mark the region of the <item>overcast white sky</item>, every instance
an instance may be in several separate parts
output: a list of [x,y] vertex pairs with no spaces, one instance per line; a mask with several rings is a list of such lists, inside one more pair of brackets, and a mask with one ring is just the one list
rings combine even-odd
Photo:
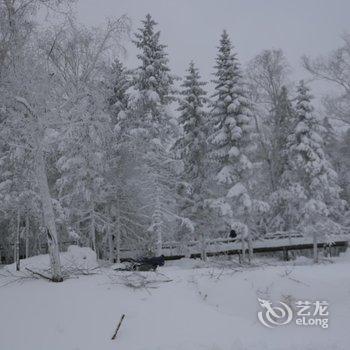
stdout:
[[[78,19],[81,23],[96,25],[102,23],[106,17],[120,16],[127,13],[132,20],[133,30],[140,26],[140,20],[149,12],[159,24],[162,42],[168,45],[171,66],[176,74],[182,76],[190,60],[194,60],[200,69],[202,76],[206,79],[210,79],[218,42],[221,33],[224,28],[228,31],[242,63],[246,62],[262,50],[268,48],[282,48],[294,70],[295,77],[299,79],[304,73],[300,65],[300,57],[304,54],[315,56],[325,53],[337,47],[341,42],[340,35],[346,31],[350,32],[350,0],[210,0],[80,0],[77,10]],[[133,67],[135,63],[135,49],[131,48],[128,55],[128,66]]]

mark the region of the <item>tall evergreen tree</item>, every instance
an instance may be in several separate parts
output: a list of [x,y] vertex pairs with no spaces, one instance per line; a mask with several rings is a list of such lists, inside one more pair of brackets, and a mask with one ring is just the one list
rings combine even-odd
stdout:
[[189,233],[193,229],[197,237],[203,232],[208,229],[208,216],[205,210],[205,200],[207,196],[207,159],[206,155],[207,151],[207,114],[205,110],[205,106],[207,102],[206,92],[203,88],[207,83],[202,82],[198,70],[192,61],[187,71],[188,73],[185,78],[182,87],[179,111],[179,122],[183,129],[182,134],[176,143],[174,148],[183,164],[183,172],[181,178],[182,187],[180,191],[182,196],[181,216],[190,220],[182,229],[185,233]]
[[[340,183],[343,189],[342,196],[348,203],[348,209],[350,205],[350,128],[344,134],[338,144],[339,153],[337,159],[338,158]],[[350,223],[350,211],[348,215]]]
[[339,229],[338,222],[344,207],[344,202],[339,198],[340,188],[337,183],[337,175],[328,161],[325,156],[324,149],[324,143],[320,133],[321,129],[319,120],[315,117],[311,103],[312,97],[308,88],[302,80],[297,89],[296,116],[297,122],[292,134],[290,135],[288,148],[289,152],[289,163],[290,167],[289,182],[293,184],[294,188],[298,188],[300,199],[296,209],[295,215],[299,216],[299,228],[306,234],[312,234],[314,242],[314,259],[317,263],[317,236],[332,233],[336,233]]
[[295,123],[295,113],[291,102],[289,98],[287,88],[283,86],[277,100],[277,105],[275,113],[274,123],[273,128],[273,132],[274,138],[272,142],[274,168],[275,170],[275,178],[278,180],[282,174],[286,165],[286,148],[288,137]]
[[170,69],[168,66],[168,58],[165,49],[167,47],[159,42],[160,32],[155,30],[156,22],[152,19],[150,14],[147,14],[145,20],[142,21],[143,25],[135,35],[134,45],[141,51],[137,56],[140,62],[140,65],[135,72],[134,87],[138,93],[136,97],[137,104],[141,111],[141,121],[143,125],[148,127],[149,132],[155,133],[156,138],[160,136],[161,131],[167,127],[169,117],[164,109],[173,99],[172,94],[174,77],[170,73]]
[[272,134],[274,137],[271,142],[271,152],[272,154],[271,159],[274,171],[275,185],[275,189],[271,194],[269,198],[271,205],[271,220],[269,220],[269,229],[275,231],[275,230],[288,231],[294,227],[291,221],[290,208],[291,203],[296,199],[292,192],[286,190],[290,184],[287,176],[289,168],[288,167],[288,148],[289,146],[288,139],[295,127],[296,120],[295,111],[289,98],[287,88],[283,85],[281,92],[276,100],[276,107],[274,119]]
[[247,235],[247,226],[249,215],[253,205],[250,193],[250,181],[252,170],[252,164],[248,157],[250,150],[252,129],[251,124],[252,113],[247,97],[237,57],[233,50],[228,34],[225,30],[221,37],[215,68],[215,92],[213,96],[212,123],[213,134],[208,138],[211,145],[210,155],[216,164],[217,169],[215,180],[218,186],[218,197],[213,204],[218,207],[229,225],[234,226],[245,235]]
[[109,71],[109,75],[106,80],[107,82],[107,87],[109,95],[109,102],[114,120],[112,120],[115,124],[119,124],[125,119],[128,106],[128,95],[127,91],[131,84],[130,79],[131,81],[130,75],[128,71],[117,58],[113,63]]
[[137,56],[141,64],[134,73],[133,86],[130,90],[130,104],[129,115],[132,121],[129,132],[132,137],[135,156],[140,161],[136,165],[138,172],[144,173],[144,188],[148,189],[146,194],[148,205],[153,207],[148,231],[151,235],[150,239],[155,240],[156,254],[161,254],[162,241],[166,230],[166,223],[169,217],[170,205],[172,201],[170,188],[172,175],[168,151],[173,128],[168,106],[173,100],[173,84],[174,78],[170,73],[167,55],[165,51],[166,46],[159,42],[160,32],[155,29],[156,23],[149,14],[142,22],[143,26],[139,29],[134,42],[140,52]]
[[350,203],[350,128],[343,134],[339,135],[339,134],[332,124],[330,119],[326,117],[323,122],[323,131],[322,136],[325,141],[325,151],[327,156],[329,160],[332,164],[339,177],[339,183],[342,189],[341,197]]

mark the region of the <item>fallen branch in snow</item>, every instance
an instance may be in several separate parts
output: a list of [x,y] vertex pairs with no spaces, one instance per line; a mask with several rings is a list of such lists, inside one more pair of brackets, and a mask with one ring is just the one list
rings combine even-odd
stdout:
[[32,270],[27,267],[25,269],[32,273],[34,275],[36,275],[50,281],[52,281],[52,278],[43,274]]
[[62,273],[65,278],[77,277],[81,275],[85,276],[99,274],[100,272],[101,271],[96,271],[100,269],[100,267],[98,266],[92,268],[88,268],[83,266],[80,266],[77,264],[72,263],[71,265],[65,266],[62,267]]
[[166,275],[157,271],[155,271],[156,274],[162,276],[166,278],[166,280],[162,280],[162,282],[170,282],[174,280],[171,279]]
[[125,314],[122,314],[121,318],[119,322],[115,332],[112,337],[111,340],[114,340],[116,337],[120,327],[124,318],[125,318]]
[[310,285],[300,280],[290,277],[288,277],[288,279],[295,282],[299,284],[306,285],[304,286],[310,287]]
[[302,281],[295,278],[289,276],[292,272],[292,270],[285,270],[284,274],[280,274],[278,275],[282,278],[286,278],[290,280],[299,284],[305,285],[305,286],[309,287],[311,286],[306,283]]
[[4,287],[11,284],[16,283],[21,283],[25,281],[26,280],[38,279],[38,277],[36,276],[26,274],[22,272],[18,272],[14,273],[6,269],[3,269],[1,274],[0,275],[0,287]]
[[320,263],[325,264],[333,264],[334,262],[331,258],[323,257],[325,258],[320,258]]
[[112,283],[121,284],[127,287],[135,289],[140,289],[144,288],[148,293],[150,293],[148,289],[151,288],[158,288],[157,284],[169,282],[173,281],[164,275],[159,273],[155,273],[143,274],[139,272],[134,272],[127,274],[123,273],[111,274],[107,275],[111,279]]

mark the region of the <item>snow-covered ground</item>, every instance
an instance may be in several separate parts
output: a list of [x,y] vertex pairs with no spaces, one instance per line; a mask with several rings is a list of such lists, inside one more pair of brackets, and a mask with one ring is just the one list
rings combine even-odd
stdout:
[[[211,350],[350,350],[350,255],[344,255],[333,262],[313,266],[307,259],[296,264],[241,268],[222,268],[222,263],[212,262],[205,266],[198,262],[184,259],[159,268],[157,273],[147,272],[133,275],[129,272],[117,272],[108,267],[93,271],[97,274],[70,278],[57,284],[40,279],[14,282],[0,288],[0,350]],[[274,301],[285,301],[292,304],[297,300],[325,300],[329,302],[329,328],[298,326],[293,323],[271,329],[265,327],[258,322],[257,314],[261,309],[258,298]],[[46,257],[36,257],[21,265],[34,267],[38,262],[44,265]],[[138,288],[132,288],[124,284],[129,281],[133,284],[144,281],[160,281]],[[126,315],[115,341],[111,339],[122,313]],[[87,254],[83,259],[87,261],[92,257]],[[0,278],[0,284],[6,280]]]

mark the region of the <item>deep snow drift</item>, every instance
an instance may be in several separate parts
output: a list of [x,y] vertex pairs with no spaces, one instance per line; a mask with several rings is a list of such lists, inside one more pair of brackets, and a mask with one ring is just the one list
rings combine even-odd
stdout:
[[[221,263],[211,262],[206,267],[199,262],[185,260],[169,263],[156,272],[138,273],[133,277],[130,272],[116,272],[109,268],[96,269],[94,275],[74,277],[57,284],[42,280],[25,280],[0,287],[0,349],[7,350],[209,350],[327,350],[348,350],[350,346],[350,277],[350,255],[344,255],[333,262],[313,266],[307,259],[302,264],[238,268],[223,268]],[[272,329],[266,328],[258,322],[257,312],[261,310],[257,298],[268,299],[272,301],[325,300],[329,302],[329,328],[298,326],[293,323]],[[154,282],[139,288],[132,288],[125,285],[125,281],[133,278]],[[115,341],[110,339],[123,312],[126,316]],[[21,266],[36,266],[46,257],[37,257],[25,262]],[[68,254],[83,261],[89,261],[88,255],[75,251]]]

